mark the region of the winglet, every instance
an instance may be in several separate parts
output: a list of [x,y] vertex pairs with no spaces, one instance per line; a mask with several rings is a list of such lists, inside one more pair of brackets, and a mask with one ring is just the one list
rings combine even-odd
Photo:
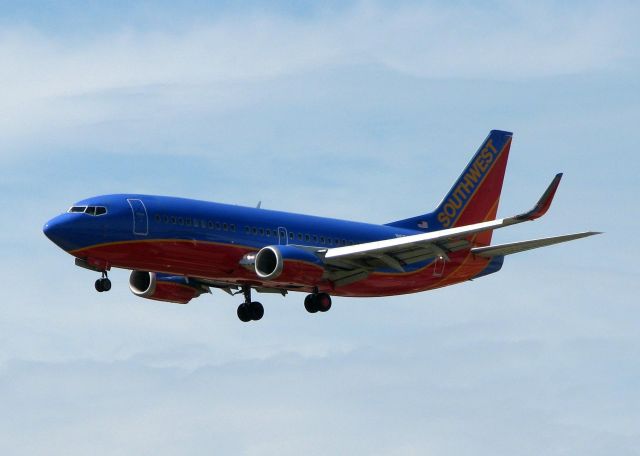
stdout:
[[516,216],[513,218],[519,221],[528,220],[534,220],[544,215],[548,211],[560,182],[563,175],[562,173],[558,173],[554,178],[537,203],[530,211]]

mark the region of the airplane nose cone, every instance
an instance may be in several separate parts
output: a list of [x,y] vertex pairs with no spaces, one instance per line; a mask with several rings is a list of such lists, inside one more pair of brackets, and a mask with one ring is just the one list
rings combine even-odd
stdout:
[[67,214],[63,214],[48,221],[43,228],[43,232],[50,240],[63,249],[68,250],[68,246],[71,236],[71,221]]

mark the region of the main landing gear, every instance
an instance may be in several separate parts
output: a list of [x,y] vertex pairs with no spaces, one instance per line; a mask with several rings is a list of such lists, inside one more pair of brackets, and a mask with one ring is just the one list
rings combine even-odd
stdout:
[[[243,322],[256,321],[260,320],[264,314],[264,306],[259,302],[251,301],[251,287],[247,285],[243,285],[241,291],[244,296],[244,303],[240,304],[237,309],[238,318]],[[310,313],[327,312],[332,307],[332,301],[329,294],[314,289],[314,292],[306,296],[304,302],[305,309]]]
[[96,280],[95,285],[95,289],[99,292],[105,292],[110,290],[111,288],[111,282],[107,275],[107,271],[102,271],[102,278]]
[[328,311],[331,307],[332,303],[330,295],[326,293],[318,293],[317,290],[315,292],[306,296],[304,302],[305,309],[310,313],[315,313],[319,311],[324,312]]
[[252,320],[257,321],[263,317],[264,313],[264,308],[261,303],[256,301],[254,302],[251,301],[251,286],[243,286],[242,289],[243,295],[244,293],[245,302],[239,305],[237,310],[237,314],[239,319],[244,322],[248,322]]

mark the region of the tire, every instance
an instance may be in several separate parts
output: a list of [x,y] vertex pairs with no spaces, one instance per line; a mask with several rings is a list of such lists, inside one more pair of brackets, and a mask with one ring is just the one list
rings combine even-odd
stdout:
[[102,279],[101,278],[102,284],[102,288],[105,292],[110,290],[112,285],[110,279],[106,278]]
[[264,313],[264,309],[263,305],[259,302],[252,302],[250,305],[250,309],[251,319],[255,321],[258,321],[263,317]]
[[326,293],[319,293],[316,297],[315,302],[316,300],[316,305],[319,311],[322,312],[326,312],[331,309],[332,303],[330,295]]
[[96,291],[101,292],[105,291],[103,287],[102,279],[99,279],[95,281],[95,287]]
[[319,311],[317,304],[316,295],[312,294],[310,294],[305,297],[304,304],[305,309],[310,313],[315,313]]
[[251,313],[249,308],[246,304],[242,303],[244,304],[239,305],[237,311],[237,315],[240,320],[245,323],[251,321]]

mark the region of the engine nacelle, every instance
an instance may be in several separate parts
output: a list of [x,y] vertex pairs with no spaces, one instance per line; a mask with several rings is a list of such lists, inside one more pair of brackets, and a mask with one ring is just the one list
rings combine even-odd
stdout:
[[324,272],[322,260],[312,252],[298,247],[286,245],[273,245],[264,247],[255,255],[254,262],[255,271],[258,277],[266,281],[274,281],[286,283],[303,283],[307,284],[312,281],[321,279]]
[[150,299],[175,303],[184,304],[203,293],[207,289],[203,285],[193,282],[186,277],[133,270],[129,280],[130,290],[137,296]]

